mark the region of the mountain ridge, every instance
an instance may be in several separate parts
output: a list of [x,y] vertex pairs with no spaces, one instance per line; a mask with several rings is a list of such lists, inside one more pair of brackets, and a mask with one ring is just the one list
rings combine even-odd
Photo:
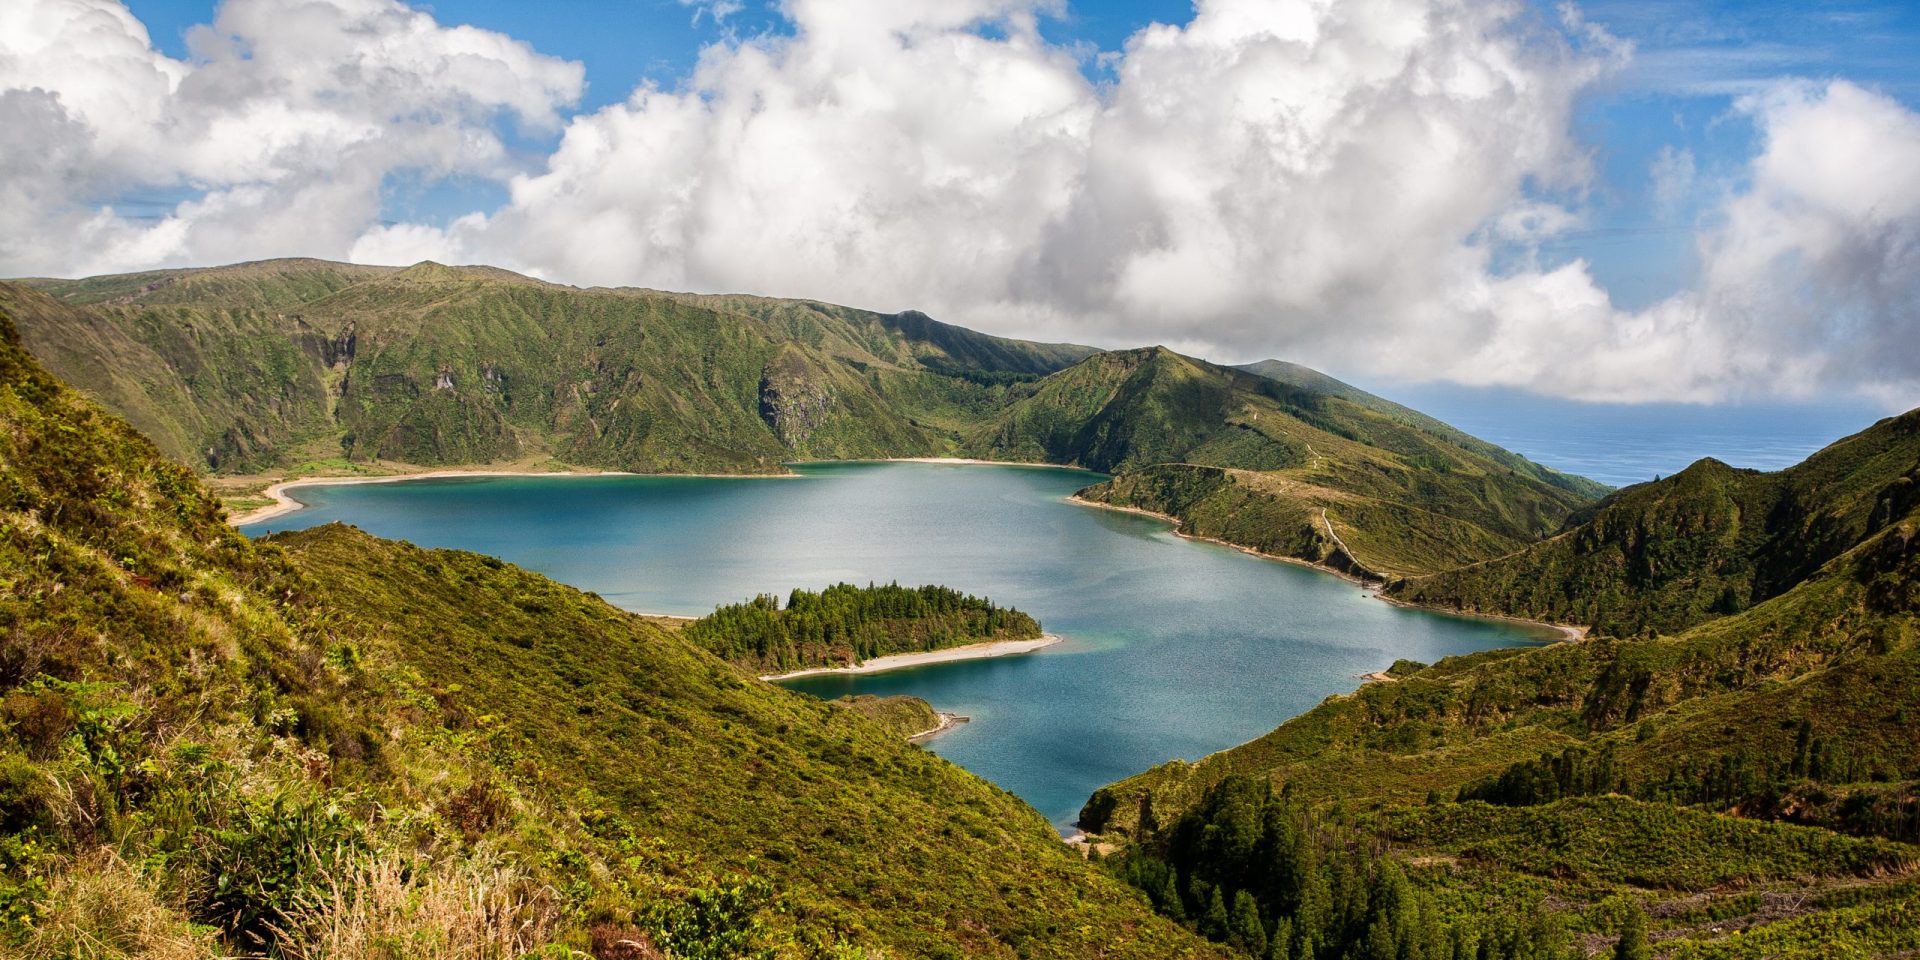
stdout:
[[[913,313],[883,314],[811,301],[561,286],[492,269],[432,264],[376,269],[307,261],[275,261],[196,271],[0,285],[0,304],[16,313],[30,350],[154,437],[172,456],[217,475],[409,471],[442,466],[525,464],[676,473],[779,473],[788,461],[953,456],[1085,466],[1125,478],[1169,462],[1192,462],[1274,478],[1247,486],[1250,519],[1292,515],[1285,537],[1247,535],[1245,518],[1201,533],[1317,562],[1342,541],[1360,555],[1355,569],[1419,574],[1505,553],[1548,530],[1605,488],[1554,472],[1343,384],[1323,392],[1153,348],[1118,351],[994,338]],[[1124,483],[1088,496],[1169,514],[1222,515],[1222,506],[1145,501],[1158,485]]]
[[1622,635],[1675,631],[1742,610],[1778,595],[1825,563],[1898,520],[1920,502],[1920,409],[1882,420],[1809,456],[1802,463],[1774,472],[1739,469],[1706,457],[1673,476],[1627,488],[1569,515],[1562,532],[1512,554],[1432,576],[1402,580],[1386,587],[1388,597],[1465,612],[1492,612],[1588,624],[1598,633]]

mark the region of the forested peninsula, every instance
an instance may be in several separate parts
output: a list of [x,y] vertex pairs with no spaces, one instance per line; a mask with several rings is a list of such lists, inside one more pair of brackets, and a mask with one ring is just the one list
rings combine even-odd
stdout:
[[1040,639],[1040,623],[1016,609],[998,607],[988,600],[932,584],[911,589],[894,584],[862,587],[841,583],[821,591],[793,590],[783,607],[775,596],[761,595],[743,603],[724,606],[684,627],[684,636],[717,656],[756,673],[775,673],[859,665],[874,658],[1002,641]]

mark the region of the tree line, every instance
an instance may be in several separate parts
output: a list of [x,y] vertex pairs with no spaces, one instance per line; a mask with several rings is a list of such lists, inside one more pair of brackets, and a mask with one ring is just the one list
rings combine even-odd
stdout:
[[[1463,913],[1414,886],[1403,865],[1372,839],[1319,816],[1286,793],[1275,793],[1267,782],[1237,775],[1224,780],[1151,842],[1135,846],[1106,862],[1119,877],[1145,892],[1157,910],[1257,960],[1562,960],[1576,955],[1560,923],[1536,903],[1488,904],[1485,913]],[[1151,799],[1143,799],[1142,830],[1152,822]]]
[[748,601],[719,608],[684,628],[685,636],[724,658],[754,670],[773,671],[856,664],[878,656],[927,651],[980,642],[1039,638],[1040,624],[1024,612],[943,586],[902,587],[897,583],[860,587],[842,582],[818,592],[798,589],[791,592],[784,607],[773,594],[761,594]]

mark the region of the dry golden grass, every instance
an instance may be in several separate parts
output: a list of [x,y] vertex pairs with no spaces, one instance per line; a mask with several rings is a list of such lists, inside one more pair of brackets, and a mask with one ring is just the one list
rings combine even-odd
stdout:
[[220,956],[219,944],[210,931],[193,927],[183,916],[162,903],[154,893],[151,878],[145,877],[108,849],[83,858],[51,885],[47,912],[35,922],[31,935],[20,947],[22,960],[116,960],[135,957],[144,960],[188,960]]
[[294,960],[511,960],[551,940],[559,913],[548,891],[511,866],[480,856],[455,862],[433,862],[389,854],[368,859],[324,885],[325,893],[290,910],[285,929],[289,931],[287,955]]

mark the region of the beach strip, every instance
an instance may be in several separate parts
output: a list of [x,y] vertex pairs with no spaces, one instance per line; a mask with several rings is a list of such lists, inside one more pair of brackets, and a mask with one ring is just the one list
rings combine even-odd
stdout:
[[907,736],[908,743],[919,743],[951,730],[961,724],[970,722],[971,717],[945,712],[938,712],[939,722],[935,727]]
[[625,471],[457,470],[438,470],[425,472],[374,476],[311,477],[280,481],[266,488],[262,493],[275,502],[229,519],[230,525],[239,526],[257,523],[303,509],[307,506],[285,492],[300,487],[374,484],[454,478],[495,477],[572,477],[651,476],[672,478],[775,479],[794,479],[800,475],[792,473],[742,474],[642,474]]
[[870,659],[860,664],[851,666],[814,668],[781,674],[762,675],[761,680],[775,681],[822,674],[867,674],[933,664],[1026,654],[1060,642],[1061,636],[1044,635],[1039,638],[1027,640],[994,641],[923,652],[889,655]]
[[418,473],[372,476],[332,477],[313,477],[282,481],[271,485],[262,492],[275,502],[229,519],[230,525],[239,526],[256,523],[303,509],[307,505],[288,495],[287,490],[311,486],[337,486],[394,483],[407,481],[470,477],[535,477],[564,476],[569,477],[631,475],[620,471],[564,472],[491,470],[440,470]]

